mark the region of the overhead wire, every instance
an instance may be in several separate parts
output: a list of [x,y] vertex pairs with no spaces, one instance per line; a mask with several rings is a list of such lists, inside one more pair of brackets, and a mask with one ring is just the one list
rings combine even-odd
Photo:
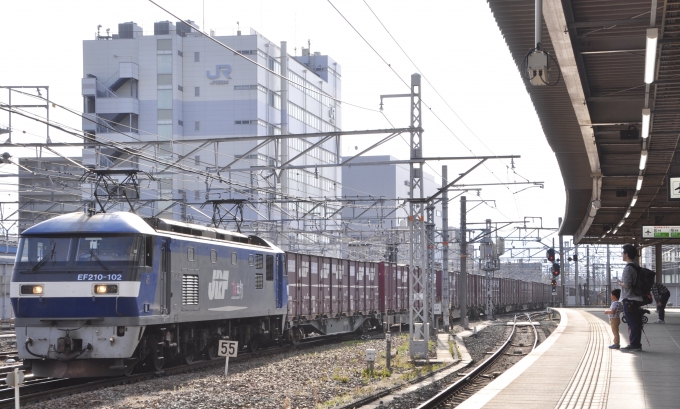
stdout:
[[[469,127],[441,95],[425,76],[422,72],[399,44],[368,4],[364,2],[376,18],[401,50],[409,60],[445,103],[471,133],[495,156],[497,156]],[[400,81],[410,88],[410,86],[396,71],[392,66],[370,43],[330,0],[326,0],[373,51],[389,68],[397,76]],[[430,111],[435,118],[475,157],[477,156],[456,134],[422,98],[421,101]],[[502,183],[502,181],[486,164],[482,164],[498,181]],[[429,167],[437,174],[437,171],[427,164],[425,164]],[[510,187],[506,186],[506,190],[510,191]]]
[[[52,103],[54,107],[59,107],[85,120],[94,121],[81,112],[52,101],[48,101],[45,97],[35,95],[18,90],[15,92],[31,97],[43,100],[47,102]],[[116,123],[112,121],[106,121],[110,124],[104,127],[109,130],[128,138],[141,142],[150,142],[148,141],[144,141],[139,137],[135,138],[127,133],[120,131],[111,125],[119,125],[128,128],[127,124]],[[230,155],[220,151],[216,151],[210,148],[204,147],[200,149],[208,152],[208,153],[232,158],[242,160],[245,162],[257,165],[255,161],[248,159],[237,158],[237,155]],[[196,146],[191,144],[189,140],[183,140],[177,141],[173,140],[172,143],[179,145],[185,145],[189,148],[199,148]],[[139,132],[143,132],[147,135],[152,137],[161,138],[159,135],[133,127],[128,127]],[[348,187],[349,190],[364,194],[371,194],[368,192],[360,191],[354,188]],[[178,160],[187,159],[178,154]],[[384,112],[381,113],[391,126],[391,122],[384,116]],[[201,161],[199,162],[208,165],[212,165],[208,162]],[[300,172],[297,170],[289,170],[292,172]],[[227,170],[227,172],[237,172],[235,171]],[[238,171],[241,172],[253,172],[252,171]],[[266,135],[261,139],[266,139]],[[118,141],[114,141],[112,142],[119,143]],[[340,153],[335,154],[340,156]],[[170,153],[174,156],[176,154]],[[100,136],[98,139],[102,139]]]

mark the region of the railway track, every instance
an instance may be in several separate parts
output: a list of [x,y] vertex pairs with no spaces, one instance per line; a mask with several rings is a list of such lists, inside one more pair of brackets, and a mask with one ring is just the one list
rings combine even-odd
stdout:
[[[510,335],[501,347],[482,363],[455,382],[427,401],[421,404],[417,409],[435,409],[454,408],[480,390],[508,368],[518,361],[529,352],[536,348],[538,341],[538,333],[529,313],[525,313],[520,316],[515,315]],[[528,324],[520,326],[518,321],[521,317],[528,320]],[[509,349],[513,352],[508,353]]]
[[[147,372],[112,378],[80,378],[70,379],[48,378],[34,378],[30,371],[26,371],[25,383],[20,390],[22,404],[43,401],[70,395],[96,390],[108,387],[145,381],[163,376],[169,376],[205,368],[224,365],[224,357],[218,357],[211,360],[197,361],[189,364],[170,367],[157,372]],[[351,340],[378,338],[385,336],[380,332],[370,332],[364,335],[324,336],[304,339],[297,344],[262,349],[254,353],[248,352],[241,353],[235,358],[230,358],[230,364],[254,358],[280,354],[294,350],[302,350],[324,345],[340,343]],[[14,367],[0,367],[0,380],[0,409],[9,408],[14,408],[14,389],[6,387],[2,373],[6,373],[12,371]]]

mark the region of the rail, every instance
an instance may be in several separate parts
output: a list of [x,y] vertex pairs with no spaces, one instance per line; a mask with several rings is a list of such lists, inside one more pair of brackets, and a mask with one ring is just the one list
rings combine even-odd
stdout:
[[[118,385],[139,382],[154,379],[160,376],[168,376],[224,364],[224,357],[217,357],[213,359],[194,362],[189,364],[172,367],[155,372],[147,372],[117,377],[102,379],[77,378],[71,379],[49,378],[34,378],[27,372],[26,377],[31,381],[21,388],[21,403],[27,403],[43,401]],[[279,354],[294,350],[305,349],[323,345],[340,343],[361,338],[355,334],[342,336],[324,336],[305,339],[297,344],[259,350],[255,353],[240,353],[238,357],[229,359],[232,362],[237,362],[253,358]],[[14,408],[13,388],[0,388],[0,409],[7,408]],[[380,336],[381,332],[370,333],[372,339]]]
[[433,409],[446,401],[452,396],[464,388],[473,380],[484,372],[489,367],[504,353],[511,343],[516,331],[517,323],[517,318],[516,314],[513,320],[513,325],[511,333],[503,345],[481,364],[468,373],[459,380],[452,384],[430,399],[421,404],[417,409]]

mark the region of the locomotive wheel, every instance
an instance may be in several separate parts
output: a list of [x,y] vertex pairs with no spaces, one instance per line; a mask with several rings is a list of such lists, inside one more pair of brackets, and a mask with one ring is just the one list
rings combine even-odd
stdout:
[[195,359],[195,345],[192,343],[188,343],[186,344],[185,345],[184,350],[181,356],[185,364],[191,364]]
[[213,360],[217,358],[217,353],[218,349],[216,344],[213,344],[213,345],[207,348],[206,351],[206,355],[208,360]]
[[303,329],[299,327],[295,327],[290,330],[291,332],[291,340],[294,345],[296,345],[300,343],[300,341],[304,338]]
[[252,354],[258,351],[259,349],[259,341],[258,336],[252,337],[248,344],[248,348]]
[[136,362],[135,364],[131,364],[127,366],[124,372],[124,375],[129,377],[130,376],[133,374],[136,366]]
[[148,339],[149,353],[148,357],[152,366],[155,371],[160,371],[163,367],[165,363],[165,359],[163,356],[162,350],[158,344],[158,338],[152,337]]

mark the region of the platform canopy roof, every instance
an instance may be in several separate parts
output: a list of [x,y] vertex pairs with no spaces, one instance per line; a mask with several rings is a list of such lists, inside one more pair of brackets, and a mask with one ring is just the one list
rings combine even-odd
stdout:
[[[680,226],[680,201],[669,200],[669,177],[680,176],[680,157],[677,152],[680,133],[680,0],[543,0],[542,46],[559,62],[561,78],[557,86],[533,86],[525,79],[526,88],[534,105],[546,137],[559,163],[566,190],[566,202],[560,234],[573,236],[575,243],[635,243],[645,246],[658,243],[679,244],[680,238],[642,238],[643,226]],[[487,0],[518,68],[529,50],[534,47],[534,0]],[[645,84],[645,55],[649,28],[658,28],[658,43],[654,56],[656,70],[652,84]],[[637,130],[642,134],[644,108],[650,109],[649,138],[623,139],[620,131]],[[646,167],[640,170],[641,154],[648,152]],[[557,69],[553,66],[550,80],[556,80]],[[642,183],[639,191],[636,187],[641,176]]]

